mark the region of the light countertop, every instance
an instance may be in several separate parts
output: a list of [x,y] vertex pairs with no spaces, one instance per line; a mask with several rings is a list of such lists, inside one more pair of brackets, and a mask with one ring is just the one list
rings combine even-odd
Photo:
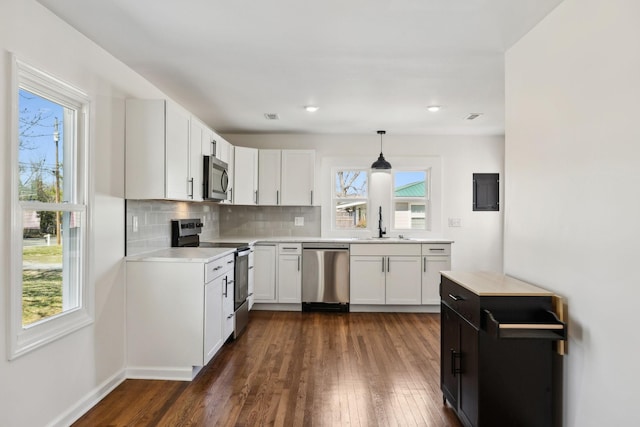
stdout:
[[213,239],[207,239],[208,242],[231,243],[241,242],[250,244],[263,243],[291,243],[298,242],[302,243],[313,242],[333,242],[357,244],[364,243],[444,243],[446,244],[453,243],[453,240],[440,238],[401,238],[395,237],[373,238],[350,238],[328,237],[302,237],[284,236],[282,237],[224,237]]
[[137,255],[129,256],[126,257],[127,262],[148,261],[177,262],[193,262],[206,263],[235,252],[235,248],[207,248],[184,247],[180,248],[172,248],[162,249]]
[[554,296],[553,292],[544,289],[509,276],[493,272],[469,272],[447,271],[441,271],[441,274],[477,295],[481,296]]

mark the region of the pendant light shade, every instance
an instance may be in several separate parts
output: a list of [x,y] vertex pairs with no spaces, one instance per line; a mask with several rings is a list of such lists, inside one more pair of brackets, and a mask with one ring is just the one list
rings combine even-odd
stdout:
[[377,132],[380,136],[380,141],[381,149],[379,157],[371,166],[371,169],[378,170],[387,170],[392,168],[391,164],[385,160],[385,159],[382,152],[382,135],[386,134],[386,131],[382,130],[377,131]]

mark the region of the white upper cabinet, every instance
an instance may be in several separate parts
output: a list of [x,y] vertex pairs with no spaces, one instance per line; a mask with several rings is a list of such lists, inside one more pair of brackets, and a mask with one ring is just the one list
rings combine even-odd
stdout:
[[281,150],[264,149],[260,149],[258,155],[258,185],[257,202],[261,205],[277,205],[281,204],[280,198],[281,192]]
[[281,198],[280,204],[285,205],[294,205],[301,206],[318,204],[318,199],[314,194],[315,174],[315,150],[282,150]]
[[233,204],[244,205],[253,205],[257,204],[258,179],[258,150],[253,148],[241,147],[235,147],[234,154],[234,176],[233,199]]
[[206,141],[210,139],[211,130],[196,118],[192,116],[191,121],[190,146],[189,155],[190,160],[189,165],[190,171],[189,175],[190,185],[189,191],[192,196],[190,199],[196,201],[202,201],[204,196],[203,191],[203,154],[207,154],[202,150],[207,146]]
[[203,135],[201,141],[201,147],[202,155],[206,155],[208,156],[215,155],[215,149],[216,135],[214,131],[207,127],[203,127]]
[[192,175],[190,173],[190,141],[189,137],[190,125],[190,113],[171,102],[166,102],[166,137],[165,142],[166,164],[166,198],[180,200],[189,200],[193,199],[193,194],[194,184]]
[[215,133],[213,138],[216,151],[214,154],[217,158],[227,163],[231,162],[230,161],[230,143],[220,136]]
[[129,99],[126,103],[126,137],[125,197],[129,199],[155,199],[194,200],[194,194],[199,191],[201,200],[201,178],[202,172],[198,165],[201,159],[192,166],[192,160],[201,155],[201,148],[199,143],[192,148],[190,135],[191,127],[191,114],[170,100],[151,100]]

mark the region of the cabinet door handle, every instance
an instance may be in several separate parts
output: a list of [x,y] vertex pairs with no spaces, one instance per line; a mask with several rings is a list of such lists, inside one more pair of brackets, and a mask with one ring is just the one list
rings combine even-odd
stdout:
[[255,199],[254,203],[257,204],[258,204],[258,190],[255,190],[254,193],[254,201]]
[[298,256],[297,259],[297,271],[300,271],[300,256]]
[[276,193],[276,205],[279,205],[280,204],[279,197],[279,190],[277,190]]
[[457,295],[448,294],[448,295],[452,300],[457,301],[462,301],[465,299]]
[[311,203],[309,204],[313,205],[313,190],[310,191],[310,195]]
[[423,257],[423,272],[427,273],[426,272],[426,257],[427,256]]
[[382,257],[382,271],[384,274],[385,270],[385,257]]
[[461,360],[461,353],[456,351],[452,348],[451,350],[450,348],[451,362],[451,373],[454,377],[462,372],[460,367],[457,367],[457,360]]
[[230,192],[229,201],[231,203],[233,203],[233,188],[229,188],[229,194]]
[[250,270],[254,268],[254,266],[249,266],[248,269]]
[[224,279],[225,285],[225,289],[223,293],[223,295],[226,299],[227,295],[228,289],[227,290],[228,286],[228,279],[225,275]]
[[188,183],[190,186],[190,190],[188,190],[188,197],[192,199],[194,198],[194,178],[190,178],[188,181]]

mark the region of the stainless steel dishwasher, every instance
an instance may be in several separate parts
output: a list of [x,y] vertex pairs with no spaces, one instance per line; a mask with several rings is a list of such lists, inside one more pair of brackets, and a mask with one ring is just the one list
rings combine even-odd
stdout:
[[350,292],[349,283],[349,243],[336,243],[311,242],[302,244],[302,311],[327,311],[348,312]]

